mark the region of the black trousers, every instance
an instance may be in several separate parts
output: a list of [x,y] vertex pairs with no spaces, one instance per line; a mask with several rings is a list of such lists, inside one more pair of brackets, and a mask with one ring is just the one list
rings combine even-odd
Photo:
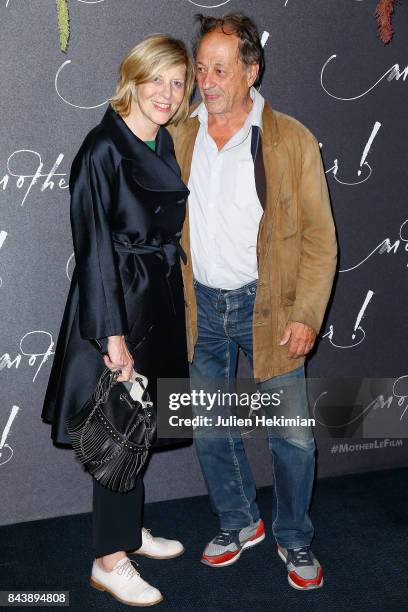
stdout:
[[129,492],[124,494],[116,493],[100,485],[93,477],[93,544],[95,552],[95,557],[101,557],[119,551],[130,551],[140,548],[142,543],[141,532],[143,523],[144,490],[143,479],[139,477],[135,488]]

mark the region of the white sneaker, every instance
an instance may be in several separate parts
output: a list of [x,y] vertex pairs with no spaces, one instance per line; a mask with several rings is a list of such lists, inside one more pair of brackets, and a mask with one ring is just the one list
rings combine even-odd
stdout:
[[117,562],[111,571],[104,571],[94,560],[90,582],[91,586],[99,590],[107,592],[119,601],[125,604],[133,606],[152,606],[162,601],[163,597],[159,590],[153,587],[143,580],[129,558],[125,557]]
[[142,528],[142,545],[138,550],[132,551],[132,554],[136,554],[155,559],[171,559],[180,556],[185,550],[181,542],[160,537],[154,537],[147,528]]

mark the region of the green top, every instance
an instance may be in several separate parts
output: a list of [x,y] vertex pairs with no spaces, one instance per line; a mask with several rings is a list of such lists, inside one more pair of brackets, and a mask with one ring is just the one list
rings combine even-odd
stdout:
[[148,140],[150,141],[145,141],[145,144],[154,151],[155,151],[156,145],[156,141],[154,140]]

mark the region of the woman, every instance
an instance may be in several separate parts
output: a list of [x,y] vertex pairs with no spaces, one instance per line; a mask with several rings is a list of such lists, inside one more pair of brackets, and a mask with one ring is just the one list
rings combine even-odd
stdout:
[[[73,163],[70,176],[71,222],[76,264],[60,332],[42,414],[44,420],[52,425],[52,438],[56,444],[69,444],[65,423],[67,417],[78,412],[92,393],[105,365],[112,370],[122,370],[117,381],[128,381],[133,368],[148,377],[150,394],[155,398],[155,380],[160,377],[188,377],[185,340],[184,303],[179,256],[183,254],[178,242],[183,221],[188,190],[181,180],[171,137],[163,125],[178,122],[187,116],[194,80],[193,66],[183,43],[166,35],[152,35],[134,47],[122,61],[116,93],[101,123],[88,134]],[[93,533],[96,559],[93,564],[91,582],[94,587],[110,592],[117,600],[133,605],[152,605],[162,600],[161,593],[142,579],[126,555],[126,550],[158,558],[171,558],[184,552],[180,542],[156,538],[142,528],[143,486],[140,476],[136,488],[127,494],[114,493],[93,481]],[[101,356],[92,345],[97,345],[105,355]]]

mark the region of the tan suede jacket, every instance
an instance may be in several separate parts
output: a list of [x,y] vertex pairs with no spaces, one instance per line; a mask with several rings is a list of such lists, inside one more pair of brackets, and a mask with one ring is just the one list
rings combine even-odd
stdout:
[[[288,358],[288,346],[278,346],[287,320],[293,320],[307,324],[318,333],[320,329],[329,298],[336,267],[337,245],[326,180],[317,140],[306,127],[292,117],[273,110],[266,102],[263,113],[262,145],[267,194],[265,211],[260,222],[257,242],[258,272],[259,278],[254,309],[253,324],[254,377],[263,380],[289,372],[304,363],[304,358]],[[189,358],[192,362],[197,334],[197,312],[189,242],[188,209],[183,229],[182,244],[188,258],[187,264],[182,266],[186,307],[188,350]],[[174,140],[176,155],[181,168],[183,183],[188,184],[194,146],[199,127],[199,119],[195,117],[170,130]]]

